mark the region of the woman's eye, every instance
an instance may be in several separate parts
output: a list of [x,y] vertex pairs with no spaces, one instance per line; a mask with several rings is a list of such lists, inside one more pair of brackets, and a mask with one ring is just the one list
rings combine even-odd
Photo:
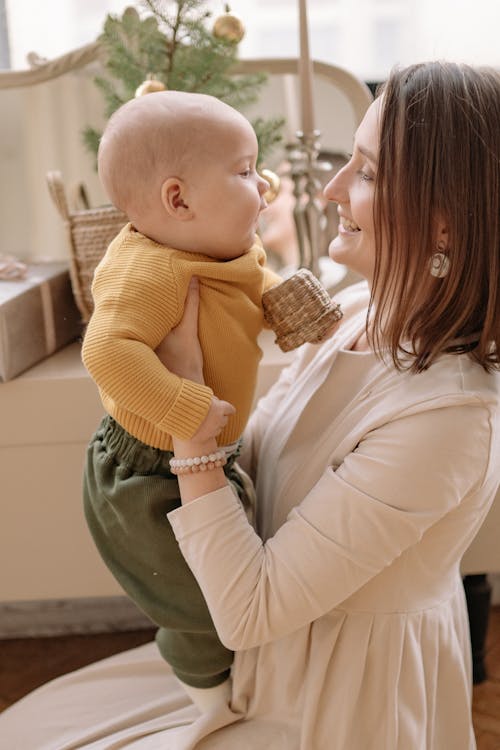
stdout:
[[249,169],[243,170],[244,171],[240,172],[240,175],[246,177],[250,176],[251,172],[252,171],[248,168]]
[[362,181],[367,181],[365,182],[373,181],[374,177],[370,175],[362,170],[358,170],[357,173]]

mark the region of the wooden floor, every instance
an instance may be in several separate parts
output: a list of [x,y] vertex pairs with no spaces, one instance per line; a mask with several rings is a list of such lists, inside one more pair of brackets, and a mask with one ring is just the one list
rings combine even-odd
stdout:
[[[31,639],[0,640],[0,711],[5,708],[36,687],[53,678],[113,654],[145,643],[153,639],[155,631],[146,630],[122,633]],[[486,650],[486,664],[488,679],[483,683],[474,687],[473,714],[478,750],[500,750],[500,605],[491,609]]]
[[473,714],[478,750],[500,750],[500,606],[494,606],[490,614],[486,647],[486,658],[487,680],[479,685],[474,686]]

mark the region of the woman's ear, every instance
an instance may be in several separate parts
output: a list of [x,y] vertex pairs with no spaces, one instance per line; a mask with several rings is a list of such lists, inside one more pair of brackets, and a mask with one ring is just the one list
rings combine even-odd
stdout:
[[181,221],[185,221],[192,218],[193,214],[187,202],[187,189],[183,180],[175,177],[170,177],[163,182],[160,193],[162,204],[167,213],[173,218]]
[[449,233],[447,223],[442,220],[438,220],[436,228],[436,248],[442,251],[448,250],[449,246]]

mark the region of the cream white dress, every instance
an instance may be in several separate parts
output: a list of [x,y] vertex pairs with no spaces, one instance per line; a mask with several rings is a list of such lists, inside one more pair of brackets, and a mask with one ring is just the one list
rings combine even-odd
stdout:
[[399,373],[370,354],[348,350],[364,326],[368,290],[363,283],[343,292],[344,320],[336,336],[321,346],[305,346],[251,418],[243,465],[255,477],[258,501],[257,536],[229,487],[205,496],[168,515],[183,552],[203,589],[222,641],[235,650],[232,706],[200,717],[151,645],[109,659],[49,684],[0,715],[0,737],[9,739],[8,750],[261,750],[473,750],[475,744],[470,716],[471,670],[467,614],[459,570],[460,560],[486,515],[500,480],[500,377],[487,374],[464,355],[445,355],[422,375]]

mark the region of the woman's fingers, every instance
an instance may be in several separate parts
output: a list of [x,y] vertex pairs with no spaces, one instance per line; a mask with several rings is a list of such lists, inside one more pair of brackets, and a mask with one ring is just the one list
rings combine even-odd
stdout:
[[184,312],[179,327],[184,327],[191,332],[193,336],[197,336],[198,334],[199,293],[199,281],[197,277],[192,277],[190,281],[185,302]]
[[203,356],[199,342],[198,333],[199,283],[198,278],[192,278],[187,293],[182,318],[177,326],[170,331],[156,349],[156,354],[167,369],[180,376],[198,383],[203,383]]

